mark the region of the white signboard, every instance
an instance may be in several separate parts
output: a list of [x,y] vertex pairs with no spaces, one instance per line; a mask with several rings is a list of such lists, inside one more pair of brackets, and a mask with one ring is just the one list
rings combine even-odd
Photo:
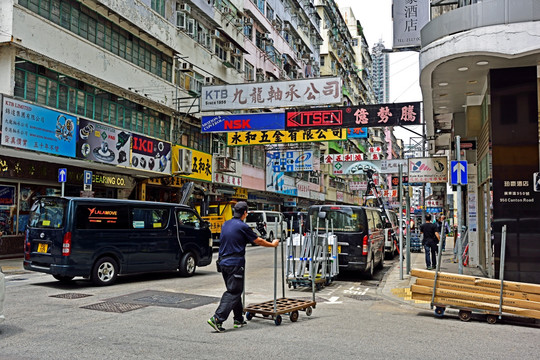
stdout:
[[323,193],[314,191],[310,191],[310,198],[316,201],[325,201],[325,196],[327,196]]
[[446,157],[429,157],[427,158],[413,158],[409,159],[408,167],[409,175],[409,183],[444,183],[448,182],[448,161]]
[[381,160],[380,165],[380,167],[381,173],[386,174],[386,173],[399,174],[399,166],[401,163],[402,167],[402,170],[403,174],[406,174],[408,169],[407,166],[408,162],[407,159],[393,159],[389,160]]
[[223,184],[232,186],[241,187],[242,185],[242,178],[237,176],[228,175],[221,173],[213,173],[213,183],[219,184]]
[[325,155],[323,160],[325,164],[330,164],[336,162],[355,162],[364,160],[364,154],[359,153],[361,154],[329,154]]
[[238,110],[258,108],[264,108],[317,106],[331,104],[337,104],[342,102],[342,77],[324,77],[299,80],[257,83],[246,83],[226,85],[202,86],[201,105],[201,111],[207,111]]
[[421,46],[420,29],[429,22],[430,12],[430,5],[428,0],[393,0],[393,48],[417,47]]
[[367,185],[368,185],[367,181],[353,181],[349,182],[349,190],[354,191],[360,190],[364,191],[367,190]]
[[310,196],[310,183],[306,181],[300,180],[296,182],[297,191],[297,195],[298,197],[309,198]]

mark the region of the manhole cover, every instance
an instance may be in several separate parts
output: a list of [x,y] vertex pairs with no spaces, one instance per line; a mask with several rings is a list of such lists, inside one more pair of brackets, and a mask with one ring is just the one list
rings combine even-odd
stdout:
[[377,301],[381,300],[381,299],[367,295],[345,295],[345,297],[346,297],[361,301]]
[[148,305],[132,304],[128,303],[108,302],[103,302],[89,305],[80,308],[102,311],[107,312],[124,313],[130,311],[135,310],[146,307]]
[[146,290],[126,295],[109,299],[107,300],[112,302],[125,303],[138,304],[147,306],[148,305],[179,308],[189,309],[217,302],[220,300],[219,298],[192,294]]
[[77,299],[91,296],[93,295],[78,293],[65,293],[63,294],[51,295],[50,297],[60,298],[67,299]]

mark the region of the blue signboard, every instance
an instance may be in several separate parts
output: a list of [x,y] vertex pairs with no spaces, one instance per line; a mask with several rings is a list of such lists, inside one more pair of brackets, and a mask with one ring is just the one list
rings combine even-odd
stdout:
[[37,151],[51,154],[71,157],[75,157],[76,139],[76,118],[66,114],[10,98],[4,96],[3,100],[2,117],[2,130],[1,145]]
[[285,126],[285,113],[261,113],[259,114],[249,114],[227,115],[203,116],[202,119],[201,126],[202,132],[227,132],[263,130],[283,130]]
[[65,168],[60,168],[58,172],[58,182],[62,183],[66,182],[67,176],[67,169]]
[[454,185],[466,185],[468,181],[467,176],[468,178],[467,171],[467,161],[451,161],[451,184]]
[[360,127],[358,128],[348,128],[347,131],[347,138],[368,138],[368,128],[366,127]]

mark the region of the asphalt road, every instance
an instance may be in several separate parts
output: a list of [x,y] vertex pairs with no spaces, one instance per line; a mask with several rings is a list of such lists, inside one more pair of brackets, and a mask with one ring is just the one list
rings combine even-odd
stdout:
[[[285,315],[281,326],[275,326],[272,321],[255,317],[242,329],[232,329],[232,317],[225,323],[226,333],[215,333],[205,322],[213,314],[224,288],[221,277],[215,270],[215,264],[197,270],[196,276],[182,279],[174,274],[156,274],[120,278],[119,283],[109,287],[94,287],[89,281],[79,280],[67,285],[61,284],[49,275],[29,272],[8,275],[5,311],[6,321],[0,325],[0,359],[217,359],[266,359],[270,358],[317,359],[367,358],[376,359],[536,359],[540,348],[540,329],[536,326],[500,324],[490,325],[483,321],[462,322],[450,313],[442,319],[434,317],[431,312],[381,297],[377,287],[384,274],[392,265],[389,261],[374,281],[351,275],[343,276],[316,293],[317,306],[309,318],[303,311],[294,323]],[[274,248],[249,247],[247,257],[246,302],[250,304],[273,300],[273,270]],[[294,290],[286,289],[286,297],[310,299],[312,292],[307,287]],[[278,284],[278,298],[282,295],[282,285]]]

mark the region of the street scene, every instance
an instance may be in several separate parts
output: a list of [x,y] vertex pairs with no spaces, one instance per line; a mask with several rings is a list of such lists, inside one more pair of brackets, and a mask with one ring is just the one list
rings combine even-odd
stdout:
[[539,71],[540,1],[527,0],[77,0],[19,0],[0,2],[0,246],[0,359],[75,359],[266,358],[274,356],[303,359],[354,358],[396,359],[453,358],[479,359],[536,358],[539,351],[540,303],[540,93]]

